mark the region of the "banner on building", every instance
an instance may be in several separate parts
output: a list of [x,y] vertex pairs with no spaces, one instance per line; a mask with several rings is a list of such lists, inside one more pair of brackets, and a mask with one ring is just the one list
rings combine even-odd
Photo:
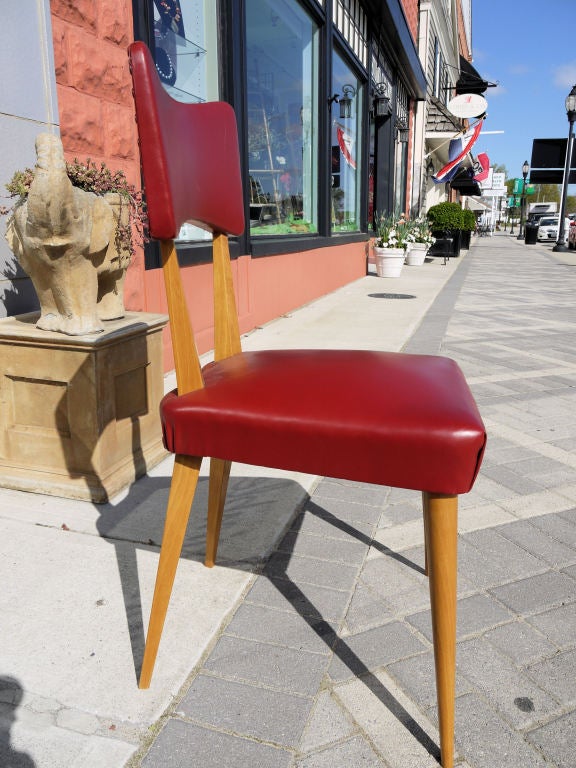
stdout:
[[[452,158],[449,153],[450,160],[446,165],[435,174],[432,178],[435,183],[444,183],[450,180],[455,174],[461,162],[471,150],[479,137],[483,124],[483,120],[479,120],[471,130],[467,132],[463,138],[457,139],[460,143],[461,148],[457,155]],[[450,149],[452,149],[452,141],[457,141],[453,139],[450,143]]]

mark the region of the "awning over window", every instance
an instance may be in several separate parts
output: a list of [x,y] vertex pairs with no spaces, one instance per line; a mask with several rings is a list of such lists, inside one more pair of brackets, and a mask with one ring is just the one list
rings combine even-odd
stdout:
[[462,56],[460,56],[460,76],[456,84],[456,94],[473,93],[481,95],[490,87],[494,87],[496,84],[484,80],[473,66]]
[[461,195],[478,196],[482,196],[482,191],[480,185],[473,177],[473,169],[461,168],[450,183],[450,187],[455,190],[459,191]]
[[465,207],[471,210],[476,211],[483,212],[487,210],[491,210],[491,207],[479,200],[476,200],[471,197],[466,197]]

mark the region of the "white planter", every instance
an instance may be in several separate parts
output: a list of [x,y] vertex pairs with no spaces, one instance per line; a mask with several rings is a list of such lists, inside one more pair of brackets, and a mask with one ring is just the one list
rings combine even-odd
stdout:
[[413,266],[419,266],[424,263],[426,254],[429,246],[424,243],[411,243],[406,252],[406,265]]
[[381,248],[374,246],[374,252],[377,274],[380,277],[399,277],[401,273],[405,258],[405,251],[401,248]]

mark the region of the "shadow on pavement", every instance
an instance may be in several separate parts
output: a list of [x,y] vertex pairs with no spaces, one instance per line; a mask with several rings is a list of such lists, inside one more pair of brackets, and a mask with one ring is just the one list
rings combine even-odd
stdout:
[[[134,663],[136,681],[139,676],[145,641],[145,626],[138,572],[137,553],[139,549],[160,548],[171,478],[145,476],[132,485],[126,497],[116,505],[110,503],[94,505],[99,514],[96,526],[100,536],[114,545]],[[306,496],[303,487],[292,480],[264,478],[231,477],[223,520],[218,556],[218,564],[243,570],[257,570],[275,544],[278,534],[283,531]],[[204,562],[208,489],[208,477],[200,477],[180,558]]]
[[[432,757],[439,760],[439,747],[420,725],[349,646],[291,578],[286,574],[303,517],[296,517],[307,499],[306,512],[315,515],[360,542],[422,574],[420,566],[378,542],[309,499],[301,486],[292,480],[231,477],[222,528],[218,559],[220,565],[261,573],[283,596],[336,656],[369,688],[392,714],[414,737]],[[118,505],[97,505],[101,514],[98,524],[100,534],[115,544],[134,661],[136,679],[139,674],[145,639],[145,634],[136,558],[137,547],[159,546],[169,488],[169,479],[144,477],[132,487],[128,496]],[[208,478],[201,478],[192,510],[181,557],[203,562],[208,485]],[[282,554],[288,556],[281,567],[267,573],[268,557],[262,557],[262,552],[271,553],[279,543],[282,534],[294,520],[289,534],[293,537],[292,548],[282,547]],[[142,533],[141,541],[134,541],[131,533],[135,528]],[[286,515],[286,508],[292,509],[292,514]],[[273,523],[269,518],[274,515],[278,518]]]
[[[288,558],[283,574],[276,568],[270,581],[275,587],[333,652],[350,670],[380,701],[390,712],[414,737],[435,760],[440,761],[440,748],[422,727],[381,682],[360,658],[321,615],[312,603],[286,573],[290,561]],[[423,574],[424,570],[418,565],[388,548],[344,522],[317,504],[308,501],[306,512],[321,518],[369,547],[373,547],[383,554]],[[292,527],[291,533],[294,538],[292,548],[283,547],[282,553],[291,555],[303,517],[301,514],[298,522]]]
[[36,764],[28,753],[16,750],[11,745],[11,739],[10,730],[16,719],[16,711],[23,697],[23,690],[21,685],[14,677],[0,676],[0,765],[4,768],[35,768]]
[[394,300],[398,300],[417,299],[416,295],[409,294],[395,293],[372,293],[367,295],[370,298],[389,299]]

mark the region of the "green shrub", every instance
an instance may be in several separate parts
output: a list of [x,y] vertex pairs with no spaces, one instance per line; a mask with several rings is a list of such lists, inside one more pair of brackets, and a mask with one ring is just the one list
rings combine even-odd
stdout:
[[442,202],[431,207],[427,213],[427,217],[430,222],[431,229],[434,231],[455,230],[463,229],[463,211],[459,204],[450,202]]
[[464,209],[463,208],[462,213],[463,223],[461,228],[465,231],[474,231],[476,226],[476,218],[472,210]]

